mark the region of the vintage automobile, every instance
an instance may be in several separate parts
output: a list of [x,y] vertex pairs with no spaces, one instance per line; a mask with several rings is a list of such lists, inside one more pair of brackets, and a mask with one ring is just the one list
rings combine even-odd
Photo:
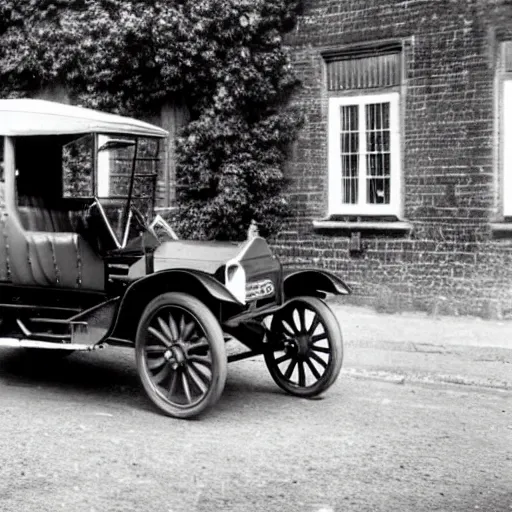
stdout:
[[[21,347],[35,352],[37,356],[95,350],[107,346],[134,347],[139,378],[149,398],[165,414],[183,419],[199,415],[218,401],[224,388],[228,362],[262,354],[272,378],[285,392],[302,397],[314,397],[331,386],[340,372],[343,354],[341,329],[335,316],[323,299],[329,294],[348,294],[351,290],[336,276],[318,269],[284,269],[263,238],[255,235],[240,243],[208,242],[181,240],[160,216],[152,217],[160,143],[168,134],[163,129],[141,121],[74,106],[33,99],[0,99],[0,222],[0,346]],[[226,343],[234,338],[248,348],[227,358]]]

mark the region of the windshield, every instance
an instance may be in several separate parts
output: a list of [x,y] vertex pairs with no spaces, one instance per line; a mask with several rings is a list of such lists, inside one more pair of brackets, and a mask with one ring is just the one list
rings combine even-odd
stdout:
[[132,203],[145,214],[153,205],[153,200],[155,181],[157,176],[158,152],[158,141],[149,139],[133,139],[101,135],[98,138],[97,175],[97,197],[102,198],[128,200],[133,170]]
[[73,140],[63,147],[63,191],[65,197],[96,197],[101,205],[107,219],[119,243],[122,244],[127,232],[127,224],[130,219],[129,210],[134,207],[141,212],[146,221],[150,218],[154,204],[154,194],[159,162],[159,144],[157,139],[101,134],[96,135],[96,148],[93,134]]

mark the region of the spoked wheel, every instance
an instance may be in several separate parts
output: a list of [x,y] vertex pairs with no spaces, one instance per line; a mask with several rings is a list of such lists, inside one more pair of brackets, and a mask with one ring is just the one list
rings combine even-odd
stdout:
[[216,403],[223,391],[227,373],[227,360],[222,329],[213,314],[204,304],[194,297],[181,293],[166,293],[157,297],[148,304],[141,318],[136,335],[136,359],[139,376],[146,392],[155,405],[167,415],[180,418],[189,418],[198,415]]
[[313,297],[297,297],[272,317],[269,349],[265,354],[265,362],[274,381],[284,390],[291,394],[302,397],[312,397],[319,394],[331,386],[339,375],[342,364],[343,354],[342,333],[336,317],[330,308],[322,301]]

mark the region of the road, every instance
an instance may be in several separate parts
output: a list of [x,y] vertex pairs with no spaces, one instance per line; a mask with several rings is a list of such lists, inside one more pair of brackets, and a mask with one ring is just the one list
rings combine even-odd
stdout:
[[321,400],[303,400],[285,395],[274,385],[260,359],[231,364],[225,393],[216,408],[199,421],[172,420],[155,411],[140,389],[131,351],[108,349],[97,354],[76,354],[53,363],[40,364],[21,351],[2,349],[0,353],[0,508],[1,512],[92,511],[146,512],[219,511],[361,512],[366,511],[512,511],[512,392],[442,384],[400,384],[352,378],[345,373]]

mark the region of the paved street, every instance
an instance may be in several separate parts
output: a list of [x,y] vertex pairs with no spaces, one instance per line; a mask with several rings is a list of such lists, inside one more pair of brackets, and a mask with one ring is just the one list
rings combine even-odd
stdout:
[[[377,369],[387,375],[410,375],[417,363],[395,369],[393,358],[364,361],[361,357],[372,352],[368,343],[347,342],[347,364],[340,379],[321,400],[302,400],[282,394],[273,383],[260,359],[231,364],[226,390],[216,409],[199,421],[181,421],[163,417],[153,409],[138,385],[131,351],[109,349],[97,354],[78,354],[42,367],[18,350],[0,350],[0,405],[2,434],[0,456],[0,511],[91,511],[317,511],[512,511],[512,393],[506,389],[447,384],[432,379],[432,383],[378,377]],[[466,354],[416,353],[432,376],[445,357],[470,359],[456,367],[470,374],[483,364]],[[392,355],[396,361],[410,353],[383,345],[378,353]]]
[[401,382],[442,382],[512,390],[512,320],[492,321],[471,317],[433,317],[422,313],[378,314],[368,308],[349,306],[338,300],[332,305],[341,323],[345,340],[345,372],[357,376]]

